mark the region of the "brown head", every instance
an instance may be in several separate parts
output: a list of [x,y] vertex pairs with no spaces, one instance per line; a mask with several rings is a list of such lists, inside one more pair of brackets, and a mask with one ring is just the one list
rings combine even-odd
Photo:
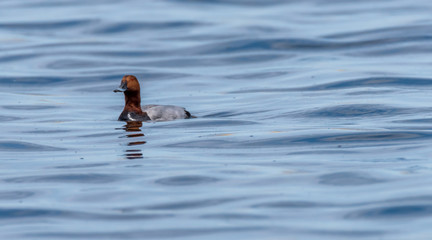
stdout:
[[139,95],[140,90],[140,86],[138,81],[136,77],[132,75],[125,75],[122,80],[120,85],[116,90],[115,88],[114,92],[124,92],[125,94],[128,93],[138,92]]
[[132,112],[136,114],[142,114],[142,112],[140,104],[141,100],[140,93],[140,86],[138,81],[136,77],[132,75],[125,75],[122,80],[120,85],[118,88],[113,91],[116,92],[123,92],[125,96],[125,107],[122,114],[124,113],[126,114],[130,112]]

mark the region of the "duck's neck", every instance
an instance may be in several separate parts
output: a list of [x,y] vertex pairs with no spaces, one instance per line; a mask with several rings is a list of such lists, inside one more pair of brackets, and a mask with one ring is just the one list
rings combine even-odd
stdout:
[[138,114],[141,114],[142,112],[140,102],[141,104],[141,100],[140,93],[138,92],[130,92],[126,91],[128,92],[124,92],[125,98],[125,106],[124,110],[128,112],[134,112]]

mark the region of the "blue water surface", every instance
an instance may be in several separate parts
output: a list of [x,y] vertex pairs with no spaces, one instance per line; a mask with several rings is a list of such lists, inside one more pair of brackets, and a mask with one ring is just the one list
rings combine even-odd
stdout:
[[[206,1],[190,0],[126,1],[78,0],[2,0],[0,6],[0,239],[32,239],[260,239],[385,239],[394,240],[432,238],[432,77],[432,2],[427,0],[345,1],[310,0],[304,1],[224,0]],[[143,104],[173,104],[185,107],[198,118],[164,122],[125,123],[116,120],[123,107],[123,96],[112,92],[126,73],[136,75],[141,82]]]

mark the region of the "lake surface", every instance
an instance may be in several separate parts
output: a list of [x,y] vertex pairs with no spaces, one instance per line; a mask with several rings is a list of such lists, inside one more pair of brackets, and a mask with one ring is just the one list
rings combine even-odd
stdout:
[[[0,2],[0,165],[0,239],[208,239],[212,240],[229,239],[392,239],[432,239],[432,34],[432,2],[425,0],[348,1],[198,0],[157,1],[5,0]],[[123,96],[112,92],[126,73],[136,75],[141,82],[143,104],[173,104],[185,107],[198,118],[166,122],[125,123],[116,120],[123,107]]]

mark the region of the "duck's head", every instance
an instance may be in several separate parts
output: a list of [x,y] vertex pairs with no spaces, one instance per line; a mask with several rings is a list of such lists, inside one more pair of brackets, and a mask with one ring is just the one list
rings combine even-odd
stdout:
[[125,75],[122,80],[120,86],[116,89],[112,91],[116,92],[120,92],[129,93],[135,92],[139,93],[140,91],[140,86],[138,81],[136,77],[132,75]]

